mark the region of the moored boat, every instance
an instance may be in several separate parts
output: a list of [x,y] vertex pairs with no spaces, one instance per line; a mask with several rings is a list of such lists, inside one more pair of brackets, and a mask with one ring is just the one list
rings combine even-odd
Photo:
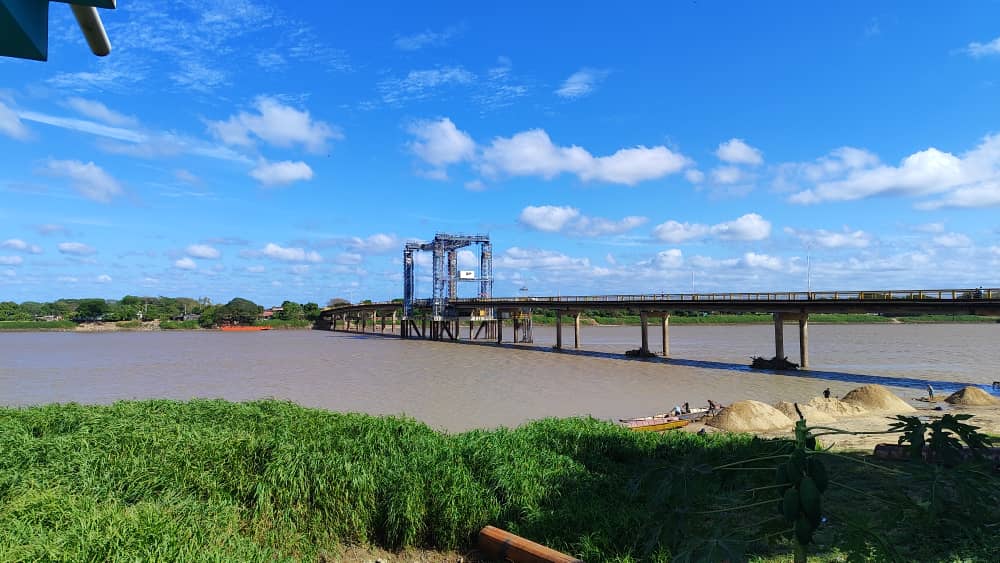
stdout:
[[644,419],[634,419],[620,422],[626,427],[634,431],[663,431],[681,428],[691,423],[690,419],[680,419],[676,417],[654,418]]
[[260,331],[271,330],[272,327],[268,326],[253,326],[231,325],[224,325],[220,327],[220,330],[230,332]]

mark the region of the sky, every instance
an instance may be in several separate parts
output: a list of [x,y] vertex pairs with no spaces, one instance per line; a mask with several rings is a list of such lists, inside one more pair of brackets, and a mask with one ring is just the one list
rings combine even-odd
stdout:
[[[0,300],[51,300],[63,297],[186,296],[224,302],[239,295],[267,306],[293,301],[391,299],[402,296],[402,248],[407,240],[430,240],[436,232],[489,234],[494,248],[495,296],[1000,287],[1000,3],[996,2],[468,2],[271,2],[256,0],[146,2],[120,0],[117,10],[100,10],[114,50],[106,59],[91,55],[67,5],[51,4],[48,62],[0,58]],[[430,296],[430,256],[418,255],[417,297]],[[465,250],[459,262],[470,270],[478,255]],[[473,295],[476,284],[466,284],[459,295]]]

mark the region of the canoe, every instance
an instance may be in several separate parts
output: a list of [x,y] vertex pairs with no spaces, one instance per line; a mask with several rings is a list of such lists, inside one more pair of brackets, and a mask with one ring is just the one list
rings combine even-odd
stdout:
[[636,419],[622,422],[625,427],[635,431],[662,431],[675,429],[684,427],[691,423],[691,420],[683,419],[679,419],[675,417],[668,417],[666,418]]
[[224,331],[233,332],[239,332],[258,331],[271,330],[271,326],[248,326],[230,325],[220,326],[220,330]]

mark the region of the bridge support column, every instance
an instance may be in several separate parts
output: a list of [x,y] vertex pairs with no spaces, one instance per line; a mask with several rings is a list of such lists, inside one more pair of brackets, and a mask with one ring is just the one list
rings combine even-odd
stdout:
[[663,314],[661,318],[662,352],[663,357],[669,357],[670,353],[669,342],[669,324],[670,314]]
[[516,343],[518,342],[518,335],[521,324],[519,314],[515,313],[512,320],[513,328],[513,342]]
[[577,311],[574,315],[574,348],[579,350],[581,338],[581,323],[580,325],[581,313]]
[[391,331],[395,333],[397,321],[397,311],[394,310],[392,314],[391,323]]
[[641,339],[640,355],[645,356],[649,354],[648,333],[648,313],[644,311],[640,311]]
[[496,330],[497,345],[501,344],[503,340],[503,322],[502,315],[498,312],[498,316],[496,320],[496,326],[497,332]]
[[427,333],[427,329],[426,325],[427,321],[426,317],[421,318],[421,329],[420,333],[421,337],[426,339],[428,337]]
[[809,367],[808,344],[808,313],[803,312],[799,319],[799,334],[800,356],[800,365],[803,369],[807,369]]
[[556,313],[556,340],[555,349],[562,349],[562,331],[561,333],[562,325],[562,314],[559,310]]
[[775,333],[775,357],[780,360],[780,359],[785,357],[783,337],[783,317],[782,313],[773,313]]

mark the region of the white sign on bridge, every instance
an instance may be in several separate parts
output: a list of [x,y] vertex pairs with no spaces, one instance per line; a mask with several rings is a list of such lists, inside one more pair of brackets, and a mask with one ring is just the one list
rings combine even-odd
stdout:
[[460,273],[459,278],[462,279],[474,280],[476,278],[475,273],[474,271],[461,270]]

